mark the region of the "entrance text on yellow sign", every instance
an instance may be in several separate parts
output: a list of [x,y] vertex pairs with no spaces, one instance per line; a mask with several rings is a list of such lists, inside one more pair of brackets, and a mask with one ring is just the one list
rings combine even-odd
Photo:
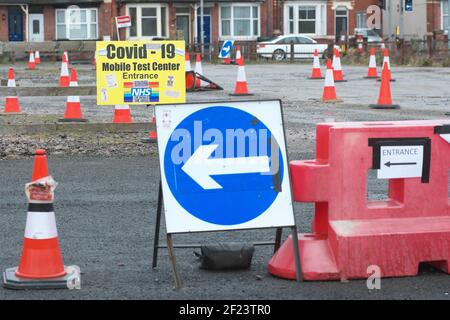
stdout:
[[104,41],[97,42],[96,51],[97,75],[97,101],[98,105],[137,104],[185,103],[185,70],[184,51],[185,45],[184,41]]

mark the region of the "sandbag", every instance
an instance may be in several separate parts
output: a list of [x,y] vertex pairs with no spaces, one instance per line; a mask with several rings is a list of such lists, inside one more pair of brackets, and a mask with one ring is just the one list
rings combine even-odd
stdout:
[[205,245],[201,247],[201,253],[196,255],[200,258],[200,269],[213,270],[242,269],[247,269],[250,267],[254,251],[254,247],[252,244],[244,243],[217,243],[219,244]]

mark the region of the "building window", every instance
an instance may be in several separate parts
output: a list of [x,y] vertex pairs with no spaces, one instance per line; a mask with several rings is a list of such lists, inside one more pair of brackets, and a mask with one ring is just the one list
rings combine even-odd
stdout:
[[449,29],[449,1],[447,0],[446,2],[445,0],[441,2],[441,7],[442,17],[441,22],[442,20],[442,29],[448,31]]
[[298,12],[298,33],[302,34],[315,34],[316,16],[316,11],[315,7],[299,7]]
[[231,36],[238,37],[257,37],[259,34],[259,6],[253,5],[240,4],[238,5],[228,5],[220,7],[220,20],[221,18],[220,27],[221,31],[220,33],[222,37],[227,37]]
[[367,18],[367,14],[364,12],[358,12],[356,16],[357,18],[357,25],[356,27],[360,29],[361,28],[367,28],[367,22],[366,24]]
[[317,1],[321,3],[308,2],[310,3],[292,4],[285,5],[284,17],[284,22],[285,34],[306,34],[314,36],[326,34],[326,1]]
[[150,39],[154,37],[167,37],[167,7],[163,5],[135,5],[127,7],[127,13],[131,18],[132,26],[127,29],[127,37],[133,39],[139,38],[146,39]]
[[288,33],[290,34],[294,33],[294,8],[293,6],[289,6],[288,9]]
[[59,40],[63,39],[76,40],[98,39],[98,32],[97,9],[78,9],[56,9],[56,39]]

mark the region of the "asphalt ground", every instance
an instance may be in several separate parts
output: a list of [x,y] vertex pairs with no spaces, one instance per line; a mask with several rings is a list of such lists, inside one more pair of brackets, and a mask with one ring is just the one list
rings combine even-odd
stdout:
[[[184,286],[180,291],[174,290],[172,271],[166,250],[160,251],[158,268],[152,271],[151,262],[154,224],[155,220],[159,167],[156,155],[126,157],[118,152],[117,156],[105,157],[49,155],[50,171],[59,183],[56,193],[55,209],[61,246],[65,263],[79,265],[82,271],[82,290],[13,291],[0,288],[0,300],[7,299],[424,299],[450,299],[450,276],[423,265],[417,277],[381,279],[381,290],[367,290],[365,279],[345,282],[311,282],[297,283],[276,278],[267,273],[267,264],[272,254],[272,247],[257,247],[250,270],[242,271],[215,272],[200,270],[192,249],[176,249],[177,260]],[[424,68],[393,68],[397,81],[391,85],[395,101],[403,107],[399,110],[374,111],[366,106],[376,100],[379,82],[361,79],[367,69],[363,67],[343,67],[349,82],[337,84],[337,93],[345,102],[336,104],[324,104],[319,101],[323,83],[304,79],[310,71],[309,65],[247,65],[247,75],[250,89],[255,91],[255,99],[280,98],[283,102],[289,159],[314,159],[315,123],[325,121],[389,121],[396,120],[449,118],[444,114],[450,111],[450,69]],[[0,161],[0,270],[17,265],[21,253],[27,206],[23,185],[31,179],[32,158],[25,159]],[[274,230],[219,232],[173,236],[176,243],[203,243],[261,241],[274,239]],[[188,101],[208,101],[228,99],[227,93],[233,90],[236,66],[204,65],[205,74],[225,87],[226,91],[188,94]],[[63,114],[65,97],[22,97],[21,104],[29,114]],[[310,232],[313,205],[295,203],[294,208],[299,232]],[[95,106],[95,97],[82,97],[86,107],[86,115],[109,120],[112,108]],[[387,186],[370,175],[368,198],[373,199],[383,198]],[[80,66],[81,79],[91,85],[94,78],[89,66]],[[143,120],[149,119],[151,113],[144,107],[133,108],[133,113]],[[33,75],[37,84],[55,71]],[[19,64],[18,75],[24,72]],[[3,75],[6,66],[0,66]],[[289,233],[285,230],[283,238]]]
[[[192,249],[176,249],[178,266],[184,283],[184,288],[178,291],[174,290],[172,271],[166,250],[161,250],[157,269],[151,270],[153,232],[156,210],[157,188],[159,179],[158,162],[155,157],[145,157],[106,159],[78,158],[58,158],[49,156],[49,166],[52,174],[59,183],[56,193],[55,209],[61,248],[66,265],[77,264],[82,270],[82,290],[18,291],[0,288],[0,300],[7,299],[367,299],[449,299],[450,283],[448,275],[425,267],[417,277],[381,279],[381,290],[367,290],[365,279],[346,282],[307,282],[299,283],[275,278],[267,273],[267,264],[272,252],[272,247],[257,247],[250,270],[221,272],[200,270]],[[32,160],[1,161],[0,180],[0,218],[1,222],[0,235],[0,269],[16,266],[21,252],[27,207],[23,188],[25,182],[29,181],[32,168]],[[259,241],[272,240],[275,233],[271,230],[218,232],[174,236],[175,243],[202,243]],[[308,204],[295,204],[295,215],[300,232],[308,232],[312,213],[312,206]],[[372,186],[372,197],[383,193],[383,184]],[[289,233],[286,229],[284,237]]]

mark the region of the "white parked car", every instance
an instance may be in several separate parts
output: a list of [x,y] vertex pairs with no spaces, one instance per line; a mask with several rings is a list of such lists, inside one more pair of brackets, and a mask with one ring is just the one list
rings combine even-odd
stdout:
[[[257,53],[260,57],[269,58],[280,61],[290,57],[290,45],[292,40],[294,43],[294,58],[313,58],[315,49],[318,50],[319,57],[325,58],[327,55],[328,44],[320,44],[315,40],[308,36],[302,35],[294,35],[290,35],[278,36],[266,41],[257,43]],[[336,45],[335,47],[341,50]]]

